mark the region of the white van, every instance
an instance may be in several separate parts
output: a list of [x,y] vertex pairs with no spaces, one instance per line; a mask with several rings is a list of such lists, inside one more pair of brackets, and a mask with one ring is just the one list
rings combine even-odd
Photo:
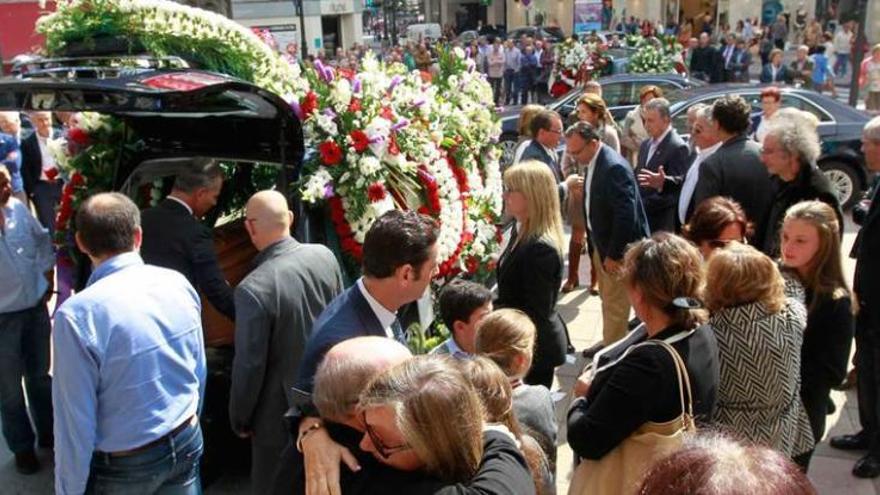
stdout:
[[437,23],[425,23],[423,24],[412,24],[407,27],[406,35],[407,41],[414,42],[418,42],[423,40],[427,41],[429,40],[433,41],[439,39],[442,35],[441,25]]

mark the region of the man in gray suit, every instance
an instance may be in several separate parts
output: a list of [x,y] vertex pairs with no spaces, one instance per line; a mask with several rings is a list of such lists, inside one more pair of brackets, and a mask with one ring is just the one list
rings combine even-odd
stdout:
[[255,194],[247,203],[245,225],[252,242],[259,252],[254,261],[255,268],[234,290],[236,313],[235,351],[229,409],[232,428],[240,437],[252,439],[252,491],[259,494],[267,492],[282,451],[287,443],[288,437],[282,416],[293,404],[291,395],[305,343],[311,332],[313,322],[324,309],[343,289],[342,275],[334,255],[325,246],[299,243],[289,235],[293,217],[282,194],[275,191],[263,191]]

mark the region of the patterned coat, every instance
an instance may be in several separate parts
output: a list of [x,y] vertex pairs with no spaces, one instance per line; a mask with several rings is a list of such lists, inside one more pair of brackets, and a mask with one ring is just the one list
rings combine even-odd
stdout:
[[766,445],[792,457],[810,451],[814,445],[809,421],[800,396],[800,369],[801,349],[807,314],[803,304],[789,297],[780,312],[771,315],[760,302],[724,309],[714,313],[709,323],[715,330],[719,348],[720,380],[715,421],[719,427],[747,440]]

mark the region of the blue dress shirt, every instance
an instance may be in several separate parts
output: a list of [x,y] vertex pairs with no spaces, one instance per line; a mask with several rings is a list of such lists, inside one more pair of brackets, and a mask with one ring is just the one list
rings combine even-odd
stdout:
[[0,314],[32,308],[38,304],[48,288],[48,282],[44,275],[55,264],[49,232],[41,226],[25,205],[11,196],[6,205],[2,207],[5,223],[0,232],[0,279],[2,286],[0,293]]
[[20,145],[16,137],[5,133],[0,133],[0,164],[4,165],[9,171],[13,193],[20,193],[24,191],[24,185],[21,173],[21,160]]
[[80,494],[84,492],[90,471],[90,462],[94,451],[115,452],[137,448],[164,436],[200,409],[206,374],[206,367],[199,296],[189,282],[179,272],[144,264],[138,253],[130,252],[110,258],[99,265],[89,279],[87,288],[67,300],[55,314],[53,400],[55,419],[55,489],[57,494]]

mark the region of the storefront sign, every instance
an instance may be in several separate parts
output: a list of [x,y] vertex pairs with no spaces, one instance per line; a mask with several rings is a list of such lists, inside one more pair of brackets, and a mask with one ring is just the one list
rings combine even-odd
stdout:
[[592,31],[598,31],[602,29],[602,0],[575,0],[574,5],[574,34],[588,33]]

